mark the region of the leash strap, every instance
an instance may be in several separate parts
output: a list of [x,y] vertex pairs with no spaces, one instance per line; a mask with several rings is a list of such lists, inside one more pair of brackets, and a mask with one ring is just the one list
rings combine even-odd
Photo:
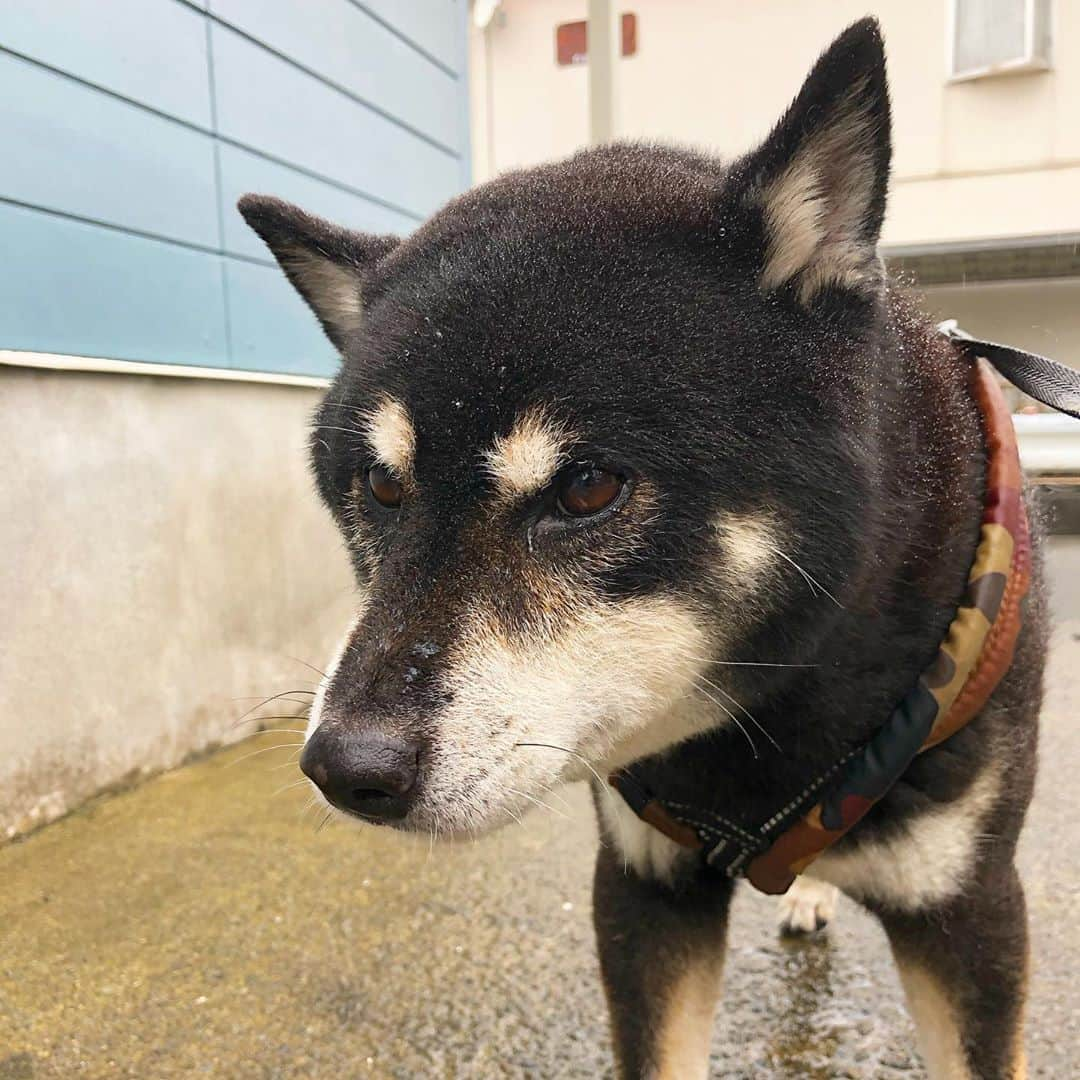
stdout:
[[955,319],[938,324],[938,329],[966,354],[973,358],[982,357],[991,363],[997,371],[1025,394],[1047,406],[1075,418],[1080,419],[1080,372],[1043,356],[1013,347],[974,338],[959,327]]

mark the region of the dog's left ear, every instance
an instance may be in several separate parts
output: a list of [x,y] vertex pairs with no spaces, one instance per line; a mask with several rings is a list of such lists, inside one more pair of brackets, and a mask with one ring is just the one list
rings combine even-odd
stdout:
[[363,285],[374,265],[400,242],[397,237],[358,233],[335,225],[276,198],[249,194],[239,199],[238,208],[248,224],[266,243],[289,279],[317,316],[325,332],[339,352],[344,352],[348,341],[361,327],[363,319]]
[[882,271],[876,249],[884,214],[891,153],[889,104],[883,44],[877,20],[867,17],[845,30],[818,60],[795,100],[762,145],[734,165],[726,194],[735,200],[734,213],[749,214],[760,255],[760,285],[765,292],[788,287],[805,307],[827,288],[872,293],[881,285]]

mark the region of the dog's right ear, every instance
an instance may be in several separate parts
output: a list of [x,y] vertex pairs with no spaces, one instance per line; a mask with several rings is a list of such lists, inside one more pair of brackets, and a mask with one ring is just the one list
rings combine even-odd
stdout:
[[268,246],[286,275],[317,316],[331,342],[341,352],[363,323],[363,284],[372,267],[401,241],[396,237],[364,234],[342,228],[273,197],[248,194],[239,199],[238,209],[248,224]]
[[735,164],[728,190],[735,220],[750,225],[751,248],[760,250],[758,273],[761,290],[768,292],[792,287],[799,302],[809,306],[822,291],[837,290],[851,294],[871,294],[881,286],[883,274],[876,250],[884,213],[891,155],[890,114],[883,43],[877,21],[866,17],[843,32],[817,61],[799,94],[763,144]]

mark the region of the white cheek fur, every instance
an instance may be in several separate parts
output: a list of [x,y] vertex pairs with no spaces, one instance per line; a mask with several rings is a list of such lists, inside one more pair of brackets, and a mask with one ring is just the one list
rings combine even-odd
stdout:
[[495,824],[503,809],[542,795],[555,784],[602,774],[622,761],[656,751],[724,721],[725,712],[707,697],[693,694],[696,680],[706,665],[711,646],[695,615],[685,605],[666,596],[590,605],[566,620],[563,627],[528,641],[511,642],[499,633],[494,622],[476,611],[444,677],[451,700],[437,720],[432,766],[427,778],[424,802],[449,827],[475,829]]

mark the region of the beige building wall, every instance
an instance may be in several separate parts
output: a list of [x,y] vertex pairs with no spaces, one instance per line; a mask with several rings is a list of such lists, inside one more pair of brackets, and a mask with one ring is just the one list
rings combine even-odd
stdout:
[[[310,688],[318,676],[299,660],[322,666],[351,611],[352,587],[347,561],[307,473],[305,438],[318,391],[304,388],[137,375],[87,374],[0,367],[0,452],[5,463],[0,539],[0,716],[0,840],[52,819],[106,786],[179,763],[190,752],[252,731],[232,724],[261,697],[293,688]],[[295,713],[301,706],[285,700],[264,713]],[[267,767],[289,760],[287,751],[263,754]]]
[[[979,238],[1044,235],[1080,229],[1080,3],[1060,0],[1054,5],[1054,67],[1049,71],[957,82],[947,79],[948,0],[753,0],[641,0],[624,6],[638,15],[638,52],[616,62],[616,127],[619,137],[674,140],[734,156],[762,138],[798,89],[813,60],[838,32],[870,9],[881,21],[887,42],[895,122],[893,191],[884,243],[894,246]],[[473,33],[474,176],[478,181],[506,169],[563,156],[587,143],[586,68],[556,66],[553,37],[557,24],[586,17],[586,0],[505,0],[488,30]]]
[[[1080,239],[1080,1],[1058,0],[1053,4],[1053,69],[956,83],[947,76],[948,0],[680,0],[641,0],[614,7],[638,14],[638,52],[615,63],[615,127],[620,137],[676,141],[735,156],[762,139],[796,92],[817,54],[849,23],[871,11],[881,20],[887,44],[894,113],[894,169],[883,243],[886,253],[924,252],[941,248],[1012,247],[1018,240],[1054,242]],[[554,59],[555,26],[586,16],[586,0],[504,0],[488,30],[472,32],[475,179],[565,155],[588,143],[586,66],[558,67]],[[928,291],[930,307],[959,316],[975,332],[1045,349],[1080,366],[1080,277],[1009,284],[966,281]]]

